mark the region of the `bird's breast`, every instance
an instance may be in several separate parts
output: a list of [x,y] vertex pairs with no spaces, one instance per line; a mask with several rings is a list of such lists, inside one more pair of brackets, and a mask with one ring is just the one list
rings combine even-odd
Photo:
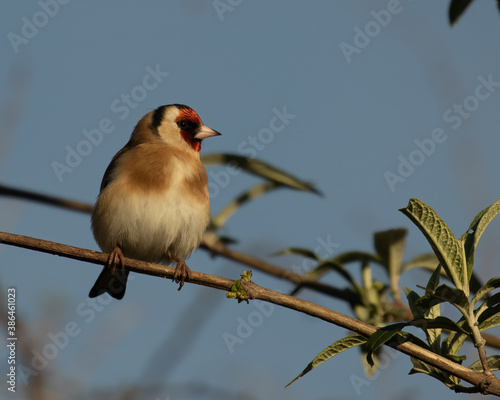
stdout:
[[205,170],[199,159],[180,154],[173,154],[155,149],[155,152],[125,154],[124,159],[118,161],[111,183],[102,190],[98,198],[92,219],[93,232],[97,242],[103,251],[109,252],[117,245],[121,247],[125,256],[155,262],[161,261],[169,263],[169,252],[180,258],[186,258],[200,243],[209,221],[209,203],[207,179]]

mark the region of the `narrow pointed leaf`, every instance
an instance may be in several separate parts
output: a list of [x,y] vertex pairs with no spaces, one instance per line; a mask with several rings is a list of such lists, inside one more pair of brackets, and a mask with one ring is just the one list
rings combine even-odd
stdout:
[[500,305],[497,305],[488,309],[480,315],[478,319],[479,325],[478,327],[480,331],[483,331],[500,325]]
[[476,293],[480,288],[483,284],[482,282],[476,275],[473,270],[470,278],[469,287],[472,293]]
[[[335,257],[330,259],[325,260],[313,269],[307,273],[308,277],[315,279],[317,279],[326,273],[341,266],[342,268],[344,264],[359,262],[363,263],[372,261],[380,264],[380,259],[375,255],[369,253],[357,251],[352,251],[350,252],[342,253]],[[282,253],[279,252],[272,255],[278,255]]]
[[[352,276],[341,264],[328,260],[327,260],[320,263],[317,268],[318,270],[322,268],[335,272],[339,274],[348,282],[349,282],[352,287],[356,292],[361,294],[362,290],[361,288]],[[315,274],[309,271],[306,275],[307,277],[314,278]]]
[[[500,370],[500,356],[498,355],[492,355],[494,356],[487,357],[487,359],[489,366],[492,371]],[[470,365],[469,368],[470,369],[474,371],[481,372],[483,372],[483,369],[482,364],[480,360],[477,360],[477,361]]]
[[[421,255],[417,256],[411,260],[403,264],[402,268],[402,272],[415,268],[420,268],[425,269],[433,272],[439,263],[439,261],[434,253],[426,253]],[[483,285],[473,272],[470,279],[470,290],[474,293]],[[442,268],[441,275],[448,278],[446,273]]]
[[[425,333],[429,344],[435,353],[439,353],[441,346],[441,342],[442,326],[435,326],[433,330],[431,326],[423,327]],[[440,275],[442,269],[440,263],[432,274],[426,286],[426,290],[433,292],[436,290],[439,285]],[[430,320],[435,320],[440,317],[440,304],[437,304],[432,307],[424,314],[424,318],[419,320],[424,320],[428,322]]]
[[408,303],[414,319],[420,318],[423,316],[415,305],[415,303],[420,297],[416,292],[412,290],[405,286],[403,288],[408,301]]
[[[451,331],[447,338],[443,340],[442,347],[442,354],[447,356],[456,356],[462,347],[464,342],[468,336],[461,331]],[[468,324],[463,316],[457,323],[457,325],[464,329],[468,327]]]
[[287,387],[319,365],[338,354],[346,350],[363,344],[367,342],[367,338],[360,334],[356,333],[351,335],[344,338],[338,340],[334,343],[326,348],[315,357],[298,376],[285,386]]
[[482,314],[484,312],[496,306],[500,303],[500,292],[499,292],[490,297],[485,301],[481,305],[475,312],[476,318],[479,318]]
[[305,248],[295,247],[289,247],[271,254],[271,256],[278,256],[288,254],[299,256],[312,259],[316,261],[320,261],[319,257],[311,250]]
[[383,345],[387,342],[391,340],[394,336],[401,332],[401,331],[408,323],[397,323],[380,328],[375,332],[371,335],[366,344],[367,350],[367,359],[368,363],[372,366],[374,365],[372,354]]
[[458,331],[467,334],[469,333],[466,330],[450,319],[446,317],[442,316],[437,317],[432,319],[422,318],[409,322],[409,325],[418,327],[424,330],[431,329],[447,329],[451,331]]
[[469,336],[470,335],[465,334],[462,332],[451,332],[452,337],[451,339],[449,335],[448,337],[448,341],[446,345],[446,348],[447,352],[442,352],[445,354],[456,356],[461,349],[465,341]]
[[249,173],[262,177],[278,184],[286,186],[294,189],[321,194],[312,184],[300,180],[292,175],[287,173],[268,164],[258,160],[234,154],[224,153],[219,154],[210,154],[202,156],[202,162],[208,166],[229,164],[233,168],[240,168]]
[[409,373],[409,375],[418,373],[422,373],[430,376],[440,381],[448,386],[452,386],[458,384],[460,381],[460,379],[449,375],[449,374],[439,369],[419,360],[411,356],[411,360],[413,364],[413,367]]
[[402,265],[402,272],[415,268],[423,268],[432,271],[434,271],[439,263],[439,261],[434,253],[426,253],[419,255],[407,262]]
[[380,366],[382,349],[378,349],[378,350],[372,353],[373,366],[367,362],[367,355],[368,351],[365,344],[360,346],[361,352],[361,361],[366,377],[369,378],[373,376],[378,370]]
[[262,184],[258,184],[241,194],[235,199],[232,201],[212,219],[212,224],[215,229],[222,227],[227,220],[241,207],[250,201],[254,200],[263,195],[281,186],[274,182],[267,182]]
[[436,256],[450,278],[457,288],[462,289],[468,296],[468,281],[466,261],[464,252],[463,241],[456,238],[447,225],[432,208],[423,202],[417,199],[410,199],[408,206],[400,211],[413,221],[422,232],[432,247]]
[[464,12],[468,6],[472,3],[473,0],[452,0],[450,4],[449,11],[449,21],[451,26],[455,26],[457,22],[460,17]]
[[451,304],[455,304],[462,308],[466,308],[468,305],[468,300],[463,291],[458,289],[452,288],[443,284],[438,286],[435,291],[431,293],[427,293],[421,297],[415,302],[415,306],[422,312],[420,313],[425,313],[429,308],[435,305],[443,302],[447,302]]
[[390,276],[399,276],[401,273],[401,268],[405,245],[405,239],[407,234],[407,230],[403,228],[399,228],[395,229],[391,229],[386,231],[376,232],[374,235],[374,246],[381,259],[383,264],[387,269]]
[[441,269],[442,269],[440,264],[439,264],[431,276],[426,287],[427,290],[431,291],[435,291],[438,287],[439,286]]
[[467,308],[469,303],[465,294],[462,290],[458,289],[452,288],[446,285],[439,285],[433,293],[427,293],[421,297],[415,302],[415,306],[419,309],[422,314],[437,304],[446,302],[452,304],[459,306],[463,309]]
[[338,255],[334,258],[332,260],[341,264],[345,264],[355,262],[362,262],[360,263],[369,262],[374,262],[379,264],[383,264],[379,256],[374,254],[369,253],[360,251],[347,251],[349,252],[342,253]]
[[488,225],[500,211],[500,199],[482,211],[475,217],[466,233],[462,237],[465,247],[465,252],[467,260],[468,275],[469,279],[472,273],[472,267],[473,267],[475,251],[480,238]]
[[425,314],[423,319],[417,320],[412,321],[414,322],[419,321],[423,322],[421,328],[423,329],[427,339],[427,341],[435,353],[439,353],[441,348],[441,337],[443,325],[436,323],[435,324],[431,323],[429,325],[429,321],[435,321],[439,318],[444,318],[440,316],[440,304],[437,304],[429,309]]
[[473,306],[482,298],[492,290],[497,288],[500,287],[500,278],[496,277],[491,279],[477,291],[471,301],[471,305]]

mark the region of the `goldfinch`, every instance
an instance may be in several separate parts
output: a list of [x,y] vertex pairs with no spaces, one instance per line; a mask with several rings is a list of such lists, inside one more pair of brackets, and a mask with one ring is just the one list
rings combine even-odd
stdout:
[[138,122],[128,142],[114,157],[105,172],[92,216],[92,228],[95,240],[103,252],[111,253],[88,297],[95,297],[106,292],[116,299],[124,298],[128,273],[123,267],[125,257],[167,264],[176,264],[175,281],[180,282],[179,291],[185,279],[189,280],[190,270],[184,261],[199,245],[210,220],[210,211],[207,175],[199,155],[202,140],[221,134],[204,125],[196,112],[185,104],[164,105],[147,114]]

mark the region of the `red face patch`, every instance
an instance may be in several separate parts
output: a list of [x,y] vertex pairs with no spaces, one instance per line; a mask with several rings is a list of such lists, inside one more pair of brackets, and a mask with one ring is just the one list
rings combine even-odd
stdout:
[[[183,138],[195,151],[199,152],[201,149],[201,140],[194,138],[196,133],[196,129],[203,123],[197,113],[193,109],[187,108],[181,108],[179,111],[179,115],[175,121],[179,126],[181,130],[180,133]],[[181,126],[185,124],[185,128]]]
[[198,125],[202,125],[202,122],[196,111],[190,108],[183,108],[179,110],[179,115],[177,119],[176,118],[176,122],[180,120],[187,120],[192,122]]

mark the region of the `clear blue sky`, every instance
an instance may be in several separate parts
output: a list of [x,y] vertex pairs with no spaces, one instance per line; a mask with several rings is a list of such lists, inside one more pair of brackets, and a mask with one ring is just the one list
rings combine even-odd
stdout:
[[[493,2],[475,2],[453,30],[447,22],[448,1],[414,2],[409,0],[338,2],[191,0],[164,2],[53,2],[11,2],[0,5],[0,79],[1,99],[0,183],[88,202],[95,201],[103,172],[115,152],[123,146],[141,116],[162,104],[185,103],[197,110],[204,122],[224,135],[204,142],[202,153],[256,151],[257,157],[315,184],[325,197],[283,190],[262,198],[239,211],[228,223],[224,233],[240,240],[235,248],[262,257],[287,246],[317,247],[318,238],[330,238],[340,245],[337,252],[353,249],[372,250],[372,232],[399,226],[410,228],[407,258],[429,250],[425,241],[398,210],[414,196],[436,208],[457,235],[462,234],[476,213],[499,198],[499,164],[500,54],[498,50],[500,18]],[[169,282],[139,275],[130,283],[124,300],[111,302],[92,316],[86,298],[100,267],[5,246],[0,250],[0,280],[3,287],[18,287],[18,317],[25,320],[38,350],[49,342],[48,334],[60,332],[73,321],[80,331],[46,368],[52,390],[69,396],[68,387],[77,392],[156,384],[170,388],[158,394],[141,393],[142,398],[179,398],[186,384],[197,383],[261,399],[398,398],[409,392],[412,399],[423,399],[436,392],[443,399],[456,397],[443,386],[426,376],[406,376],[412,365],[407,357],[399,356],[358,394],[349,380],[354,376],[364,377],[356,349],[333,359],[289,388],[282,389],[319,351],[344,335],[345,330],[288,310],[275,308],[231,354],[223,339],[225,332],[236,335],[239,322],[256,315],[257,307],[226,300],[223,293],[189,285],[179,294]],[[87,215],[0,198],[1,230],[97,250]],[[488,279],[499,270],[498,221],[489,227],[478,250],[477,272]],[[188,261],[193,270],[236,278],[244,267],[199,252]],[[241,173],[212,195],[213,213],[258,179]],[[294,115],[284,129],[269,138],[258,134],[269,125],[275,109]],[[264,286],[287,292],[290,285],[254,271],[254,281]],[[342,303],[305,291],[302,297],[347,313]],[[404,277],[402,284],[412,287],[425,282],[426,274],[416,272]],[[303,260],[285,257],[271,260],[289,268]],[[220,397],[189,393],[189,398],[203,399]],[[55,174],[54,165],[66,165],[66,172]],[[210,182],[221,169],[209,168]],[[75,150],[84,156],[65,160]],[[343,286],[333,275],[326,281]],[[86,134],[96,142],[89,147]],[[7,363],[0,361],[2,374]]]

